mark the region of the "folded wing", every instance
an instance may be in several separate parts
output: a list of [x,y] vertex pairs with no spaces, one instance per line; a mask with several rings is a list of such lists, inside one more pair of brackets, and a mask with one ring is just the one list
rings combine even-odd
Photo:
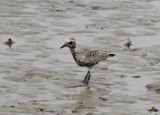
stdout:
[[92,67],[93,65],[98,64],[98,62],[105,60],[107,57],[110,57],[115,54],[100,53],[98,50],[96,50],[82,49],[76,52],[76,59],[78,59],[74,61],[76,61],[78,65],[83,66],[87,66],[88,68],[88,66]]

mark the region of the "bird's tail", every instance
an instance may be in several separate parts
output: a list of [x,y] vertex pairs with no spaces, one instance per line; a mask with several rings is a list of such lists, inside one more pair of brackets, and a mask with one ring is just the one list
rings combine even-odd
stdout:
[[108,54],[109,57],[111,57],[115,56],[115,54]]

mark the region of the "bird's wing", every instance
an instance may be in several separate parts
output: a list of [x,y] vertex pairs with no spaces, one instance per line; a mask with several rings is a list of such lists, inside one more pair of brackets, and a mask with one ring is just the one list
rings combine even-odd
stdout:
[[78,61],[84,64],[89,64],[94,65],[101,61],[106,59],[108,56],[106,53],[101,53],[97,50],[82,49],[78,51],[76,57]]
[[89,52],[89,49],[78,49],[80,50],[76,51],[76,57],[77,61],[79,61],[81,63],[89,63],[89,61],[86,57]]
[[98,51],[90,51],[90,52],[87,56],[87,57],[89,60],[91,62],[95,64],[96,64],[101,61],[105,60],[108,56],[108,54],[106,53],[101,53]]

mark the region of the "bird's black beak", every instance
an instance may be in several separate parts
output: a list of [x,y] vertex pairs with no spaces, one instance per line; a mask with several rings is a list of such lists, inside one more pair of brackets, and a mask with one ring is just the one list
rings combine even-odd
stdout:
[[67,46],[66,45],[65,43],[64,45],[59,48],[61,49]]

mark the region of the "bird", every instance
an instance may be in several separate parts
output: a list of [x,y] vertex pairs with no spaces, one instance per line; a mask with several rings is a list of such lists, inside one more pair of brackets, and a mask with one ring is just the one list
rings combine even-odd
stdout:
[[132,44],[132,40],[131,42],[129,38],[128,37],[128,42],[124,44],[128,49],[129,49]]
[[8,45],[11,49],[12,44],[16,42],[12,41],[11,37],[10,39],[9,37],[8,41],[4,42],[6,44],[4,45]]
[[83,81],[84,83],[88,84],[90,79],[91,74],[90,71],[93,66],[106,59],[109,57],[112,57],[116,55],[114,54],[101,53],[99,50],[92,50],[85,48],[78,49],[76,46],[77,46],[76,44],[76,40],[73,38],[67,38],[65,41],[64,45],[63,45],[59,48],[61,49],[65,47],[68,47],[70,50],[73,57],[75,61],[79,66],[86,67],[88,68],[88,71]]

